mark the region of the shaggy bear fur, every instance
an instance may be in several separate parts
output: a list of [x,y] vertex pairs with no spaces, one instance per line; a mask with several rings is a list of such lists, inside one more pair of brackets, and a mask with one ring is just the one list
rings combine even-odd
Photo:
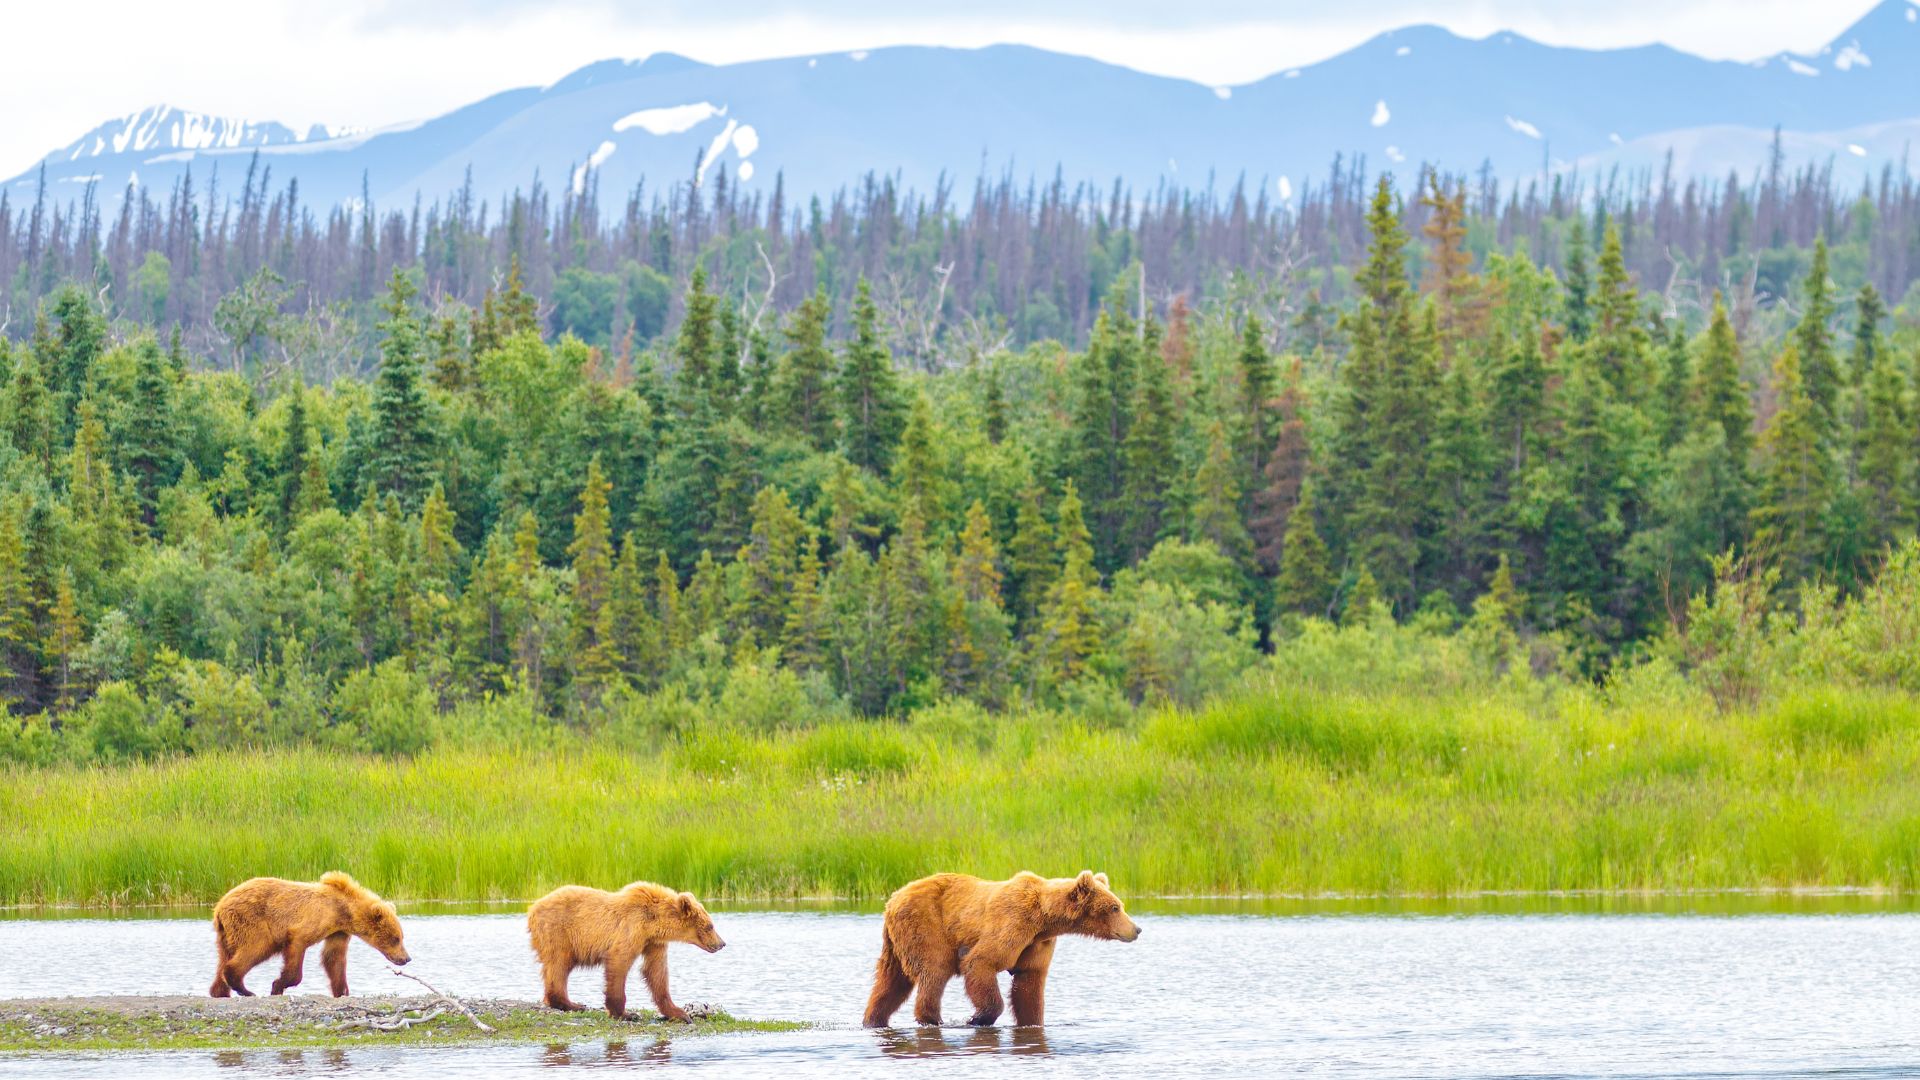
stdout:
[[1131,943],[1141,932],[1108,886],[1106,875],[1084,870],[1076,879],[1045,879],[1026,871],[1005,882],[985,881],[968,875],[942,874],[915,881],[894,893],[885,907],[882,948],[863,1024],[869,1027],[884,1027],[910,993],[915,995],[915,1018],[922,1025],[939,1025],[943,991],[951,978],[960,974],[976,1010],[969,1023],[978,1026],[993,1025],[1004,1008],[996,977],[1002,971],[1012,972],[1011,999],[1016,1025],[1043,1024],[1045,981],[1058,937],[1069,933]]
[[635,882],[615,893],[571,884],[556,889],[530,906],[528,924],[532,947],[541,964],[546,1004],[561,1011],[582,1009],[567,997],[568,977],[575,967],[605,966],[605,1009],[614,1018],[630,1018],[626,1010],[626,979],[636,959],[641,960],[643,976],[660,1015],[671,1020],[686,1022],[687,1014],[671,1000],[668,990],[667,945],[673,941],[694,944],[712,954],[725,947],[705,909],[691,894],[646,882]]
[[218,960],[210,996],[253,996],[242,981],[249,971],[276,953],[283,955],[283,967],[270,992],[276,996],[301,982],[304,957],[310,946],[324,941],[322,961],[334,997],[347,996],[346,965],[349,936],[361,938],[398,966],[409,962],[395,908],[342,872],[327,872],[318,883],[293,882],[274,878],[253,878],[231,889],[215,906],[213,916]]

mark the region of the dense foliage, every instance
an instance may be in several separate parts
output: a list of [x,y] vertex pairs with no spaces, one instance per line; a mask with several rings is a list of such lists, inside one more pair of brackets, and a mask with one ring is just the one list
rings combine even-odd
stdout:
[[[685,725],[704,710],[758,716],[763,726],[904,712],[956,701],[1124,719],[1139,702],[1193,703],[1331,631],[1399,621],[1467,649],[1501,677],[1614,678],[1653,656],[1741,697],[1762,642],[1867,620],[1881,651],[1828,665],[1856,682],[1913,688],[1912,641],[1898,590],[1913,588],[1910,550],[1870,589],[1886,554],[1913,534],[1920,489],[1914,338],[1864,278],[1864,247],[1813,245],[1790,302],[1740,315],[1716,297],[1696,322],[1640,294],[1615,220],[1571,222],[1563,275],[1516,253],[1472,251],[1465,190],[1428,177],[1418,244],[1401,201],[1383,179],[1366,211],[1368,244],[1337,309],[1322,300],[1295,313],[1282,335],[1257,304],[1145,298],[1138,264],[1121,266],[1080,350],[1045,340],[936,371],[902,371],[871,287],[860,281],[844,306],[824,286],[784,312],[725,299],[694,265],[675,329],[651,349],[598,348],[569,333],[551,341],[515,261],[473,309],[425,311],[417,269],[393,268],[380,303],[373,375],[305,385],[306,364],[208,364],[101,310],[92,291],[55,289],[23,342],[0,345],[0,681],[18,721],[3,750],[30,761],[302,742],[406,754],[436,741],[448,715],[471,725]],[[255,281],[221,302],[274,323],[276,307],[247,296]]]

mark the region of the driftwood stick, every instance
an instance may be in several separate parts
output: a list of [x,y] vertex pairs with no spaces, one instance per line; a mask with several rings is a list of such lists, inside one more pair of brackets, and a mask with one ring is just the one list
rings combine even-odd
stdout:
[[482,1021],[467,1005],[458,999],[439,990],[417,976],[389,966],[394,975],[412,980],[428,990],[438,998],[457,1009],[468,1018],[477,1029],[483,1033],[492,1034],[496,1029]]
[[336,1030],[344,1030],[356,1027],[364,1027],[385,1032],[392,1032],[405,1030],[417,1024],[426,1023],[448,1012],[444,1007],[438,1006],[420,1016],[407,1016],[403,1014],[396,1014],[392,1018],[384,1020],[372,1017],[346,1021],[336,1025]]

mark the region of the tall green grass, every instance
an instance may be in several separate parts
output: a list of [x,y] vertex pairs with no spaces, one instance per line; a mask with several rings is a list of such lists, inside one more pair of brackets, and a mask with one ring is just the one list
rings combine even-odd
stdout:
[[713,897],[876,896],[937,869],[1003,876],[1023,868],[1059,875],[1090,867],[1108,871],[1123,894],[1456,894],[1489,890],[1686,889],[1813,886],[1915,887],[1920,845],[1920,706],[1907,694],[1823,690],[1728,714],[1694,694],[1614,699],[1590,690],[1305,691],[1271,676],[1202,711],[1154,713],[1128,729],[1088,729],[1056,714],[934,716],[915,724],[838,722],[787,734],[695,725],[642,753],[587,739],[539,747],[439,746],[411,759],[375,759],[311,749],[220,753],[104,769],[68,765],[0,771],[0,904],[206,902],[250,874],[306,878],[341,867],[394,898],[483,900],[532,897],[566,881],[610,886],[647,877]]

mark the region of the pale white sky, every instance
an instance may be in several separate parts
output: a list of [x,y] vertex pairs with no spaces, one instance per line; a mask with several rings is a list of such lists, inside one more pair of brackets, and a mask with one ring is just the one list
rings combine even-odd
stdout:
[[909,43],[971,46],[1015,41],[1212,84],[1236,84],[1329,56],[1386,29],[1425,21],[1476,37],[1507,28],[1550,43],[1604,48],[1660,41],[1713,58],[1750,59],[1785,49],[1812,51],[1868,11],[1870,0],[1391,0],[1329,4],[1326,0],[868,0],[654,0],[643,4],[614,0],[111,0],[8,0],[0,17],[0,176],[13,175],[95,125],[149,104],[287,123],[299,130],[313,122],[373,126],[431,116],[509,87],[544,84],[593,60],[670,51],[717,63]]

